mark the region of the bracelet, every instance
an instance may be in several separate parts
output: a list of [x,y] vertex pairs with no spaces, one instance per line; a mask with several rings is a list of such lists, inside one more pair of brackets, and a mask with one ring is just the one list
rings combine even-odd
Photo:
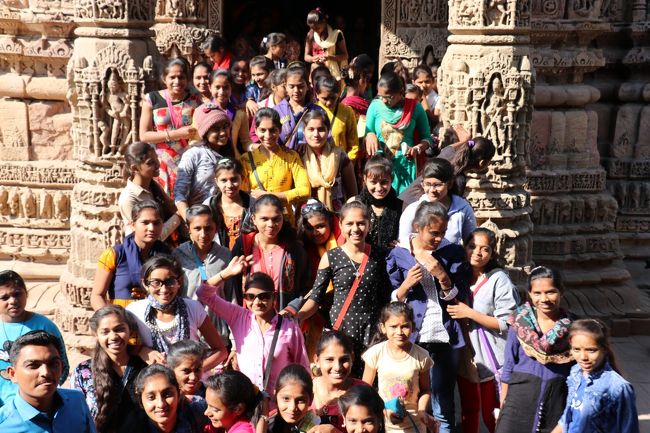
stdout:
[[220,279],[220,281],[225,281],[225,280],[222,275],[222,271],[221,270],[218,274],[218,276]]
[[167,129],[165,130],[167,141],[172,141],[172,140],[170,136],[169,130]]

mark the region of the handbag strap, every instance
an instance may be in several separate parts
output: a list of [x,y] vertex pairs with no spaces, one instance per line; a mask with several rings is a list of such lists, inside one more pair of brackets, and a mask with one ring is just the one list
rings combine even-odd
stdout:
[[268,356],[265,370],[263,380],[263,390],[267,389],[268,382],[270,378],[271,369],[274,357],[275,349],[281,328],[283,319],[283,315],[278,315],[278,319],[276,323],[276,329],[275,329]]
[[358,270],[358,274],[355,279],[353,283],[336,320],[333,327],[334,330],[339,330],[339,329],[346,314],[363,277],[365,270],[369,257],[371,249],[370,245],[366,245],[362,262]]
[[288,146],[298,129],[302,120],[306,114],[310,111],[312,111],[310,109],[306,107],[298,120],[287,137],[284,143],[285,146]]
[[478,332],[481,345],[485,347],[487,354],[488,359],[495,374],[496,374],[499,368],[500,368],[494,352],[492,346],[487,338],[487,336],[484,329],[479,326],[477,332]]
[[253,157],[252,152],[248,151],[247,153],[253,172],[255,178],[259,188],[263,191],[266,191],[262,184],[258,175],[257,168]]

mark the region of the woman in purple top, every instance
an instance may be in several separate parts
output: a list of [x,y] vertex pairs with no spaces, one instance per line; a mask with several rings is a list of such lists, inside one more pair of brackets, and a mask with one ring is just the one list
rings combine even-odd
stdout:
[[506,344],[504,365],[502,370],[501,411],[496,428],[496,433],[505,433],[550,432],[557,424],[562,414],[567,396],[566,379],[574,362],[570,352],[569,339],[569,328],[571,321],[566,311],[560,308],[560,302],[563,291],[563,287],[558,272],[539,265],[532,270],[529,276],[528,294],[530,301],[519,307],[507,321],[511,326]]
[[301,147],[306,143],[303,131],[304,126],[301,120],[307,113],[314,110],[318,110],[322,111],[322,108],[312,102],[308,82],[306,69],[302,65],[296,65],[288,67],[285,84],[288,99],[283,100],[273,108],[279,113],[282,126],[280,134],[280,138],[282,142],[287,148],[300,151]]

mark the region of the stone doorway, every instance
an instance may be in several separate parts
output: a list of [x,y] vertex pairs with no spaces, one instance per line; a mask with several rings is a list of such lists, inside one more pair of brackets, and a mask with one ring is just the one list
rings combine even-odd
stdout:
[[357,2],[346,0],[337,0],[319,1],[309,0],[298,2],[290,0],[275,0],[271,3],[263,0],[223,0],[223,33],[230,44],[243,47],[247,46],[253,49],[255,54],[258,52],[261,39],[270,32],[281,32],[297,42],[301,48],[300,59],[302,59],[305,37],[309,29],[306,24],[307,13],[320,5],[328,15],[333,26],[343,30],[351,59],[358,54],[366,53],[378,62],[379,56],[379,32],[382,0],[375,0],[364,2]]

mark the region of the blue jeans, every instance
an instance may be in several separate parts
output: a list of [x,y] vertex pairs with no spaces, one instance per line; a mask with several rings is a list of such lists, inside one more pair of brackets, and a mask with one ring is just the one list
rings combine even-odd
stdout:
[[434,363],[433,367],[430,371],[431,397],[432,414],[440,424],[439,433],[453,433],[456,431],[455,412],[455,405],[454,401],[457,371],[458,365],[458,350],[454,349],[447,343],[417,343],[422,347],[427,350]]

